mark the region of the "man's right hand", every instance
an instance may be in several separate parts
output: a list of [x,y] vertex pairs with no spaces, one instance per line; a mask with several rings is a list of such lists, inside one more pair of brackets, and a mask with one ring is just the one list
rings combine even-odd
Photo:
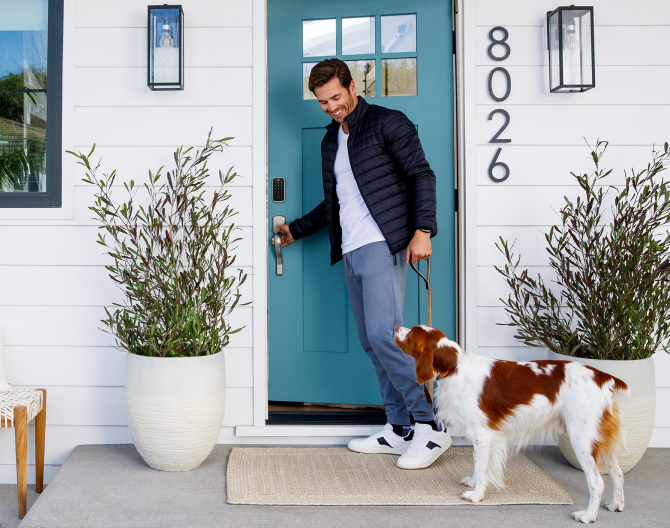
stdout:
[[294,242],[294,238],[291,234],[288,224],[281,224],[276,232],[281,233],[281,247],[286,246]]

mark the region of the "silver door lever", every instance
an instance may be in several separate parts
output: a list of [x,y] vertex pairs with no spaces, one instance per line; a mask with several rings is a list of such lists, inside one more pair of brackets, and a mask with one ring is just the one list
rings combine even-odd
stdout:
[[283,275],[283,260],[281,246],[281,232],[275,232],[275,230],[279,228],[280,225],[286,223],[285,216],[278,215],[273,217],[272,221],[273,233],[273,238],[275,251],[276,261],[276,275]]

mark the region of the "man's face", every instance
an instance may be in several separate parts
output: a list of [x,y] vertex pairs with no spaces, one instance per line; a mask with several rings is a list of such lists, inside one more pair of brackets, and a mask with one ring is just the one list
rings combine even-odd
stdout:
[[315,94],[322,110],[329,115],[339,123],[343,123],[345,118],[352,112],[356,105],[357,101],[354,81],[351,82],[349,89],[343,87],[337,77],[333,77],[329,82],[315,89]]

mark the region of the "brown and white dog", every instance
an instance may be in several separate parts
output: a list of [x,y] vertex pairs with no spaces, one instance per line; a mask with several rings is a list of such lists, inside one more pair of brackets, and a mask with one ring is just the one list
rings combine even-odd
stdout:
[[534,441],[555,438],[558,432],[568,432],[575,452],[586,477],[590,492],[590,501],[586,510],[573,513],[573,518],[586,524],[596,520],[604,485],[597,466],[598,459],[603,458],[613,483],[613,499],[605,507],[611,511],[624,511],[623,474],[618,464],[616,452],[617,443],[625,448],[624,433],[618,409],[613,397],[614,393],[630,396],[626,384],[617,378],[576,362],[544,360],[521,363],[494,359],[464,352],[440,330],[425,326],[409,328],[397,327],[394,340],[402,350],[415,358],[417,378],[420,384],[440,376],[435,397],[438,419],[459,429],[473,442],[475,474],[462,479],[461,484],[474,489],[464,492],[461,498],[473,502],[481,502],[489,482],[499,488],[503,487],[503,473],[509,450],[514,445],[517,449]]

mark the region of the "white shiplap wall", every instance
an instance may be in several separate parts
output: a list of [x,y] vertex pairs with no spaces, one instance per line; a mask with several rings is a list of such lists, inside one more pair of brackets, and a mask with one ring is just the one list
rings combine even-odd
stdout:
[[[553,0],[475,0],[462,3],[465,28],[466,187],[467,315],[467,346],[476,348],[479,353],[496,358],[526,360],[546,357],[546,351],[522,346],[513,338],[513,328],[495,324],[508,322],[499,298],[508,296],[506,284],[493,267],[504,262],[494,245],[500,235],[511,241],[517,239],[515,250],[522,255],[521,264],[534,272],[549,273],[543,235],[551,224],[559,222],[557,212],[565,195],[575,195],[579,191],[569,171],[592,171],[592,165],[584,138],[592,142],[599,138],[611,142],[603,164],[617,170],[619,182],[624,168],[647,166],[652,145],[670,141],[670,56],[666,53],[670,30],[670,3],[665,0],[640,0],[633,6],[623,0],[593,0],[595,25],[596,89],[580,94],[550,94],[548,88],[548,60],[544,40],[546,13],[561,5]],[[655,358],[657,373],[657,415],[651,446],[670,448],[670,356],[660,351]],[[512,79],[512,93],[506,101],[498,104],[489,97],[486,88],[488,73],[496,66],[506,67]],[[494,26],[504,26],[509,32],[510,58],[495,63],[485,54],[489,43],[488,33]],[[512,174],[506,182],[496,184],[488,178],[488,166],[498,146],[504,148],[499,159],[509,165]],[[512,121],[502,137],[512,139],[512,144],[488,144],[502,124],[502,115],[487,121],[488,114],[497,107],[509,111]],[[504,93],[502,86],[496,93]]]
[[[265,207],[253,209],[254,189],[252,183],[260,154],[260,182],[264,182],[264,101],[259,104],[261,114],[260,127],[254,134],[253,94],[253,19],[259,19],[261,49],[264,54],[264,11],[255,18],[253,0],[182,0],[185,17],[185,91],[151,93],[146,84],[147,2],[134,1],[65,0],[63,149],[88,151],[95,142],[105,170],[117,169],[120,181],[144,179],[148,169],[171,165],[171,154],[177,145],[202,145],[212,125],[216,137],[235,136],[224,153],[214,157],[210,165],[214,172],[234,166],[241,177],[233,184],[231,204],[239,213],[234,222],[243,229],[236,263],[250,275],[243,289],[244,301],[251,301],[254,286],[252,226],[255,218],[264,231]],[[48,388],[46,475],[47,483],[76,444],[131,442],[126,425],[123,395],[125,356],[114,348],[112,337],[100,331],[103,309],[121,298],[104,269],[106,258],[95,241],[97,228],[87,208],[92,202],[92,188],[81,182],[82,172],[66,154],[64,161],[64,207],[58,211],[0,211],[0,325],[6,327],[5,351],[8,380],[15,386]],[[221,442],[234,436],[234,425],[253,425],[253,365],[254,307],[238,307],[232,317],[232,323],[246,328],[231,338],[231,347],[226,350],[228,397]],[[15,482],[13,429],[0,429],[0,482]],[[34,452],[29,448],[29,478],[34,479]],[[251,147],[260,136],[256,158]],[[255,192],[265,196],[264,183]],[[264,343],[264,328],[258,331]],[[265,311],[261,301],[262,321]]]

